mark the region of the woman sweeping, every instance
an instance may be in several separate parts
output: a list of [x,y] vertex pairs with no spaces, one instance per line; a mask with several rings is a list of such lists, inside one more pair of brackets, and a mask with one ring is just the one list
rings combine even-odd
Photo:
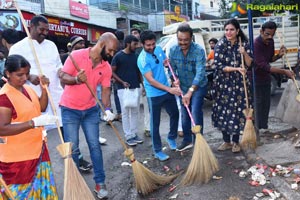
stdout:
[[[244,69],[241,65],[241,54],[243,54],[246,67],[251,66],[252,61],[250,48],[246,37],[240,27],[239,22],[235,19],[230,19],[224,24],[225,35],[220,39],[215,47],[215,58],[214,62],[216,69],[214,83],[214,98],[212,112],[212,117],[213,125],[219,129],[222,133],[224,142],[218,149],[220,151],[231,149],[235,153],[240,152],[241,149],[239,145],[239,135],[243,132],[245,124],[245,117],[242,111],[246,108],[245,99],[245,95],[243,83],[243,78],[242,74],[245,74],[247,69]],[[239,47],[239,37],[241,37],[243,47]]]
[[[44,76],[40,78],[40,83],[42,90],[40,98],[30,87],[25,84],[30,71],[30,64],[26,59],[19,55],[11,55],[6,59],[4,72],[7,82],[0,91],[0,173],[13,195],[17,199],[58,199],[48,151],[43,133],[43,126],[55,123],[57,118],[53,116],[41,115],[41,111],[45,111],[48,101],[46,86],[50,81]],[[0,190],[0,198],[7,199],[5,195],[5,191]]]

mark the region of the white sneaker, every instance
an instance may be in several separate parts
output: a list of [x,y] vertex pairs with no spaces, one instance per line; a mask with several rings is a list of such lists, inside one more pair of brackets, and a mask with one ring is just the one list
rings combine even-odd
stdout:
[[107,140],[107,139],[100,137],[99,138],[99,143],[101,144],[105,144]]

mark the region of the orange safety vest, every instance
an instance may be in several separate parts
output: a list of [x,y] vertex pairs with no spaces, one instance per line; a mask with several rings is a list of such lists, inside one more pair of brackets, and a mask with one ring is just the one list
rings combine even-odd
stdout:
[[[35,159],[39,157],[41,153],[42,147],[43,137],[42,132],[43,128],[41,126],[37,128],[33,128],[13,136],[0,136],[5,143],[0,143],[0,161],[8,163],[13,162],[23,161]],[[24,87],[28,93],[32,101],[29,99],[22,93],[18,90],[6,83],[0,91],[0,94],[6,94],[8,98],[11,102],[15,109],[17,114],[17,119],[12,119],[11,123],[20,123],[25,122],[30,120],[34,117],[41,115],[39,99],[37,95],[32,88],[26,85]]]

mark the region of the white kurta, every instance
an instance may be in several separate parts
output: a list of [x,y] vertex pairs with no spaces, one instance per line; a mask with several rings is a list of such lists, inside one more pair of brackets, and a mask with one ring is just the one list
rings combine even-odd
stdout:
[[[51,41],[45,39],[42,43],[38,43],[36,40],[32,40],[39,63],[41,68],[42,74],[49,78],[50,82],[49,87],[48,87],[55,106],[56,112],[60,119],[61,119],[61,114],[59,106],[59,103],[63,90],[57,73],[58,69],[62,68],[62,64],[60,58],[59,53],[55,44]],[[30,42],[28,37],[27,37],[15,44],[10,48],[9,55],[17,54],[21,55],[28,60],[31,65],[30,74],[40,75],[40,71],[34,57],[34,55],[30,46]],[[28,83],[37,93],[40,97],[41,91],[39,84],[36,86],[27,81]],[[53,115],[53,111],[50,102],[50,98],[49,100],[48,106],[44,114],[49,114]],[[47,130],[57,127],[55,126],[49,126],[44,128],[49,129]],[[62,126],[61,120],[60,121],[60,126]]]

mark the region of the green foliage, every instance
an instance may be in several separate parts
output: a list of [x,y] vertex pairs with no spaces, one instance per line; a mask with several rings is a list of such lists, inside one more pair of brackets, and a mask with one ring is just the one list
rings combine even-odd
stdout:
[[119,6],[119,10],[124,12],[127,13],[128,13],[129,10],[128,7],[122,4]]
[[146,24],[142,23],[144,24],[140,23],[138,24],[134,24],[133,23],[132,28],[136,28],[142,31],[149,29],[148,28],[148,24]]

